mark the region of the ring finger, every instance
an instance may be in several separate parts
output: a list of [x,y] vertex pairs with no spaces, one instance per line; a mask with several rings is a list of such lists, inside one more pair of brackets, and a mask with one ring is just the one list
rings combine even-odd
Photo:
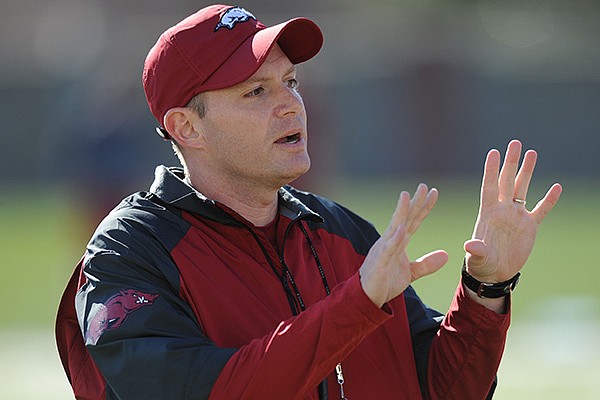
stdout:
[[519,199],[525,201],[527,196],[529,186],[537,160],[537,153],[533,150],[529,150],[525,153],[522,164],[517,175],[515,183],[514,195],[513,199]]

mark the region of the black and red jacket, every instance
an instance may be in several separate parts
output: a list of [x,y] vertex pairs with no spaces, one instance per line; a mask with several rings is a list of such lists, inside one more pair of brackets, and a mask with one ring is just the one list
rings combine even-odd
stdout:
[[265,234],[231,210],[203,196],[185,183],[181,169],[159,167],[150,192],[140,192],[125,199],[98,227],[63,296],[57,319],[57,341],[62,362],[78,399],[318,399],[317,386],[327,378],[330,399],[341,398],[334,371],[336,364],[342,362],[345,394],[352,399],[484,399],[492,387],[504,346],[510,315],[498,315],[466,297],[460,284],[446,318],[425,306],[411,287],[380,309],[373,304],[362,290],[357,272],[371,246],[380,237],[373,226],[340,205],[323,198],[288,187],[279,190],[279,215],[276,243],[269,241]]

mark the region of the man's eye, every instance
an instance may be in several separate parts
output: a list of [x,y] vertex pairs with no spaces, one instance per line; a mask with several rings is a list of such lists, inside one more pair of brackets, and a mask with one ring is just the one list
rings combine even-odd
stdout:
[[293,78],[288,80],[288,86],[293,89],[297,89],[299,87],[299,83],[297,79]]
[[263,87],[259,87],[249,92],[244,96],[247,97],[254,97],[259,95],[263,93],[264,92],[264,88]]

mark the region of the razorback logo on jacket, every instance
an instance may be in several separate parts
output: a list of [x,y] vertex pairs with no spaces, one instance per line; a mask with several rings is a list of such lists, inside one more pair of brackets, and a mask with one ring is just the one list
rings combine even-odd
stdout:
[[93,303],[90,310],[87,320],[87,329],[85,335],[85,341],[86,345],[95,345],[103,333],[108,330],[115,330],[121,327],[131,313],[144,306],[152,305],[158,294],[153,294],[145,293],[132,289],[124,289],[110,298],[104,303]]

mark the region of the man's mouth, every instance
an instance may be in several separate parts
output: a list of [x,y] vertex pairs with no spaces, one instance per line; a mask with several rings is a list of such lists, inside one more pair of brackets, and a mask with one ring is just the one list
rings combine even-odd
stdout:
[[294,133],[296,134],[289,135],[282,138],[276,141],[276,143],[281,144],[294,144],[298,143],[301,137],[300,133]]

